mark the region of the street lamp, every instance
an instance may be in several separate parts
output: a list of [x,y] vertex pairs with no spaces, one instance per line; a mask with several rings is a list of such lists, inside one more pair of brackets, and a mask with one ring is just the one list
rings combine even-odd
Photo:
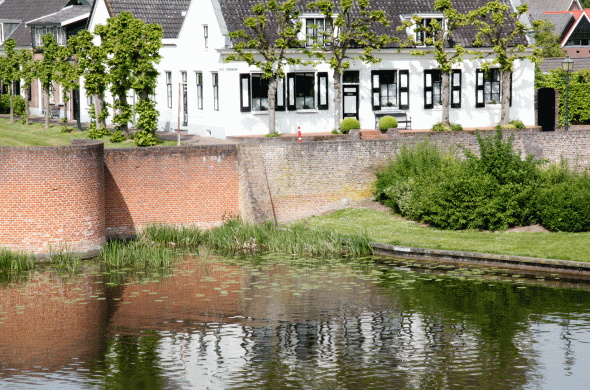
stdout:
[[569,55],[566,55],[566,59],[561,62],[562,68],[566,73],[566,101],[565,118],[565,122],[564,131],[568,131],[569,123],[569,109],[568,105],[569,101],[569,74],[573,69],[574,61],[570,59]]

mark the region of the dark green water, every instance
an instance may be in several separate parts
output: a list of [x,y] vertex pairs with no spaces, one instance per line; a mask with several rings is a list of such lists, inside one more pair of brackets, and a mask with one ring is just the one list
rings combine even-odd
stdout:
[[61,275],[51,270],[38,271],[23,280],[5,280],[0,290],[0,388],[230,389],[566,389],[590,387],[586,373],[590,357],[590,285],[561,280],[554,275],[525,277],[497,271],[447,267],[434,264],[417,269],[414,263],[375,264],[372,259],[318,261],[268,255],[257,259],[233,259],[211,256],[181,260],[172,270],[130,274],[129,270],[107,273],[89,262],[78,275]]

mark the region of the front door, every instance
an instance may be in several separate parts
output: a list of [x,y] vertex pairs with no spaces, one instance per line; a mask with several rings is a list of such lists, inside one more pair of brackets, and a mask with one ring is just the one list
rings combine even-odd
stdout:
[[358,121],[359,117],[358,113],[359,111],[359,101],[358,97],[359,93],[359,85],[344,85],[343,90],[343,117],[355,117]]

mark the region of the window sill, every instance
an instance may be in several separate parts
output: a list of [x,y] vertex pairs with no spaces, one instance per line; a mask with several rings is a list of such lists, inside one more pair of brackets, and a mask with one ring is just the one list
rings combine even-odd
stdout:
[[304,114],[317,113],[320,111],[316,109],[299,109],[295,112],[299,114]]
[[268,115],[269,113],[269,111],[268,110],[264,111],[255,111],[253,110],[251,111],[253,115]]

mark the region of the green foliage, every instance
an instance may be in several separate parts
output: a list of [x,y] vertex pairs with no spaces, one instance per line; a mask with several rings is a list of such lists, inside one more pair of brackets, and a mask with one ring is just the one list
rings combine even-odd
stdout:
[[[590,105],[587,104],[590,99],[590,69],[584,69],[579,71],[570,73],[569,78],[569,100],[568,107],[570,124],[575,123],[590,123]],[[549,74],[540,76],[537,84],[539,88],[553,88],[559,91],[559,109],[558,121],[562,127],[565,123],[566,84],[566,73],[561,69],[556,70],[551,70]]]
[[122,142],[126,140],[126,138],[122,133],[120,129],[116,129],[112,134],[110,138],[110,142],[114,143],[118,143]]
[[517,129],[522,130],[526,128],[526,127],[522,121],[517,119],[515,120],[510,121],[510,124],[514,126]]
[[282,136],[281,135],[281,134],[277,132],[271,132],[273,133],[269,133],[264,136],[267,137],[273,138]]
[[[392,39],[386,35],[379,35],[374,32],[379,24],[386,26],[390,24],[382,10],[369,11],[369,0],[363,0],[349,0],[340,0],[338,5],[335,1],[327,0],[317,0],[306,5],[309,10],[318,12],[324,16],[325,24],[324,29],[318,29],[318,25],[306,26],[314,30],[314,37],[309,37],[313,44],[311,48],[307,48],[303,51],[310,57],[327,63],[334,72],[333,76],[335,89],[334,100],[334,126],[338,126],[341,116],[340,107],[342,107],[341,84],[341,75],[356,61],[372,64],[382,61],[373,52],[381,50]],[[363,48],[362,52],[351,52],[347,49],[357,47]]]
[[105,127],[101,127],[100,129],[97,128],[95,123],[94,122],[89,125],[89,129],[87,133],[87,137],[90,139],[99,139],[106,136],[111,136],[112,133]]
[[554,165],[542,174],[544,179],[535,197],[535,202],[540,221],[548,229],[554,231],[581,232],[586,231],[590,231],[590,178],[587,173],[574,173],[568,170],[566,164]]
[[397,128],[398,124],[398,122],[396,118],[391,116],[383,116],[379,121],[379,126],[380,130],[387,130],[391,128]]
[[159,114],[155,107],[155,102],[149,99],[142,99],[135,105],[135,113],[139,116],[136,124],[136,128],[150,132],[151,134],[155,134],[157,127],[157,122]]
[[263,78],[269,79],[268,101],[269,105],[269,133],[274,133],[276,128],[275,117],[275,103],[278,79],[285,77],[284,69],[286,65],[292,65],[304,63],[299,57],[287,54],[287,50],[300,50],[304,42],[299,40],[297,36],[302,27],[300,16],[300,11],[296,9],[296,0],[289,0],[279,3],[275,0],[269,0],[268,2],[255,5],[252,10],[254,15],[246,18],[243,23],[246,29],[231,32],[227,35],[234,40],[233,53],[224,58],[224,62],[243,61],[250,66],[255,66],[263,72]]
[[559,35],[555,34],[555,26],[550,22],[545,20],[539,22],[533,36],[535,41],[535,45],[540,48],[540,55],[542,58],[565,57],[565,50],[561,46],[561,39]]
[[440,132],[447,131],[462,131],[463,129],[461,125],[459,124],[454,124],[450,123],[449,125],[446,125],[440,122],[436,123],[432,126],[431,131],[436,131]]
[[[19,115],[25,115],[25,101],[23,97],[19,95],[15,95],[13,98],[13,110],[14,114]],[[0,113],[6,114],[10,113],[10,95],[6,94],[1,96],[0,105]]]
[[350,130],[355,129],[360,129],[360,122],[355,118],[348,117],[343,120],[340,125],[341,130],[343,134],[347,134]]
[[158,145],[161,141],[153,134],[147,130],[141,129],[135,133],[133,138],[135,142],[136,146],[142,147],[146,147]]
[[437,146],[429,143],[423,143],[411,148],[404,146],[386,168],[378,171],[375,189],[376,199],[405,216],[443,229],[476,229],[501,230],[511,226],[526,225],[535,222],[537,217],[534,205],[534,196],[538,183],[539,175],[537,167],[530,156],[523,161],[512,147],[513,136],[503,140],[502,133],[498,132],[495,136],[483,137],[477,134],[480,151],[479,157],[468,150],[464,150],[465,159],[460,159],[456,154],[441,151]]

